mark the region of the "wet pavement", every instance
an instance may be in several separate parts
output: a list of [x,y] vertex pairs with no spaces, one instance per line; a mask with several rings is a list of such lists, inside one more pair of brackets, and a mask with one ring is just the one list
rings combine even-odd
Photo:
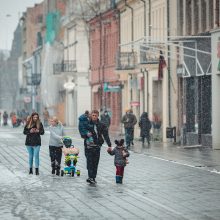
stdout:
[[25,139],[21,128],[11,129],[0,127],[0,219],[75,219],[170,219],[189,219],[208,220],[213,219],[220,220],[220,173],[220,151],[209,149],[187,149],[169,144],[152,143],[150,148],[142,148],[140,142],[136,141],[130,156],[128,165],[125,169],[124,185],[115,185],[115,168],[113,164],[113,157],[107,154],[105,146],[102,148],[97,180],[97,184],[94,188],[86,183],[87,173],[82,141],[77,132],[71,129],[66,129],[67,133],[72,134],[74,145],[80,148],[80,155],[78,166],[81,171],[81,177],[57,177],[50,174],[51,173],[48,151],[48,142],[49,136],[48,131],[42,138],[42,145],[40,155],[40,176],[28,175],[28,156],[24,145]]

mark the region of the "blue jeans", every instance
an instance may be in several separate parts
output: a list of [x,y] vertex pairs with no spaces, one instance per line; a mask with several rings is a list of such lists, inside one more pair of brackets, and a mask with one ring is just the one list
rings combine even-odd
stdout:
[[29,167],[32,168],[33,166],[33,158],[35,161],[35,168],[39,168],[39,158],[40,146],[26,146],[29,156]]
[[131,142],[133,142],[134,130],[134,128],[125,128],[125,138],[126,146],[130,146]]

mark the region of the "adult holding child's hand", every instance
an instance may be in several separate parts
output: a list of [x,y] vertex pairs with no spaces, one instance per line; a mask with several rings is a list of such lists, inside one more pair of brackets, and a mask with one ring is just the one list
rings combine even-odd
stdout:
[[51,166],[52,170],[51,172],[52,174],[56,174],[58,177],[60,174],[61,163],[62,155],[62,151],[63,145],[62,141],[64,134],[64,129],[62,123],[58,120],[59,119],[55,116],[51,118],[50,123],[49,131],[50,131],[49,147],[49,151],[51,162]]

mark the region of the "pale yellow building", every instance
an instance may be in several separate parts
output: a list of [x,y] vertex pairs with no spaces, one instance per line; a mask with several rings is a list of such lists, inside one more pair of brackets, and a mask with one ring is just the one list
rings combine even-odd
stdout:
[[[163,0],[146,1],[134,0],[128,0],[118,2],[118,8],[120,11],[120,44],[118,56],[118,63],[117,68],[120,79],[124,85],[122,102],[123,108],[121,109],[132,108],[138,120],[143,111],[147,111],[149,115],[150,120],[154,121],[154,114],[156,114],[158,120],[162,122],[162,125],[159,130],[159,134],[156,139],[166,141],[166,127],[173,126],[176,124],[177,117],[175,113],[176,97],[175,88],[176,79],[171,76],[171,71],[169,78],[167,68],[163,68],[163,78],[158,81],[158,71],[160,51],[162,52],[166,62],[167,62],[167,36],[168,32],[167,25],[167,1]],[[173,88],[169,82],[168,82],[170,78],[173,78]],[[138,126],[136,126],[136,137],[139,136]],[[173,31],[175,33],[175,27]]]

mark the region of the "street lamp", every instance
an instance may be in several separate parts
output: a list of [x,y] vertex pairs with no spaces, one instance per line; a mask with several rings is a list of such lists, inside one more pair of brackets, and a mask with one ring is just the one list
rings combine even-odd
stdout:
[[64,83],[63,87],[64,87],[65,90],[69,92],[73,91],[76,85],[76,83],[74,81],[74,77],[70,76],[68,77],[68,81]]
[[70,92],[71,91],[75,88],[76,84],[74,82],[70,81],[67,82],[63,84],[65,85],[63,85],[66,90]]

